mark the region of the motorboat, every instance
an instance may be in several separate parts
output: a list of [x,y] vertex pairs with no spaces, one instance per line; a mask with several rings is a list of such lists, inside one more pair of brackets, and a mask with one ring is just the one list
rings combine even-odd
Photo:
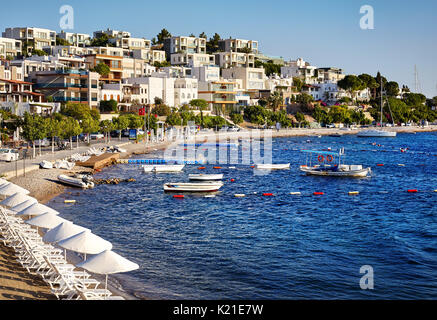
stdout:
[[[344,149],[342,148],[338,153],[330,151],[302,150],[306,153],[310,155],[315,154],[317,155],[318,164],[312,165],[311,162],[311,157],[308,165],[308,157],[307,160],[307,164],[300,166],[300,170],[308,175],[326,176],[343,177],[348,177],[361,178],[366,177],[372,172],[370,167],[365,168],[361,165],[347,165],[341,163],[341,156],[344,155]],[[338,157],[338,164],[333,164],[334,157]]]
[[255,169],[264,170],[274,170],[289,169],[290,167],[290,163],[286,163],[288,164],[257,164],[255,165]]
[[217,191],[223,186],[223,182],[204,182],[200,183],[165,183],[163,187],[164,187],[164,191],[177,192],[213,192]]
[[223,178],[223,174],[189,174],[189,180],[210,181],[213,180],[222,180]]
[[59,181],[70,186],[78,187],[81,188],[86,189],[95,187],[94,186],[94,182],[90,181],[88,178],[82,177],[81,178],[68,176],[66,175],[59,175],[58,178]]
[[143,168],[144,172],[148,173],[151,172],[181,172],[185,165],[172,165],[158,164],[155,164],[151,165],[143,165]]
[[39,164],[40,166],[40,168],[45,169],[52,169],[53,167],[53,163],[45,160],[44,160]]

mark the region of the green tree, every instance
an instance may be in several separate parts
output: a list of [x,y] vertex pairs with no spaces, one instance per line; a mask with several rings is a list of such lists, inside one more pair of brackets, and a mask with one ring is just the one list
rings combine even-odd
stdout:
[[159,32],[156,37],[157,39],[156,44],[163,44],[165,38],[169,38],[172,37],[171,33],[167,30],[164,28]]
[[365,87],[365,85],[362,80],[358,77],[354,75],[347,75],[346,77],[341,80],[337,83],[338,87],[347,91],[351,94],[352,98],[354,98],[357,91],[363,90]]
[[301,123],[305,121],[305,117],[302,113],[298,112],[297,112],[295,116],[295,118],[299,125],[299,129],[301,125]]
[[205,32],[202,32],[199,36],[199,38],[202,38],[207,39],[207,36]]
[[77,120],[82,120],[88,117],[92,117],[95,121],[100,119],[100,114],[98,110],[96,109],[91,109],[88,105],[80,103],[70,102],[63,106],[61,106],[60,114],[67,116],[72,117]]
[[105,34],[103,34],[99,37],[91,39],[90,46],[95,47],[107,47],[105,46],[113,47],[113,43],[112,45],[109,41],[109,36]]
[[100,129],[99,122],[98,120],[94,119],[90,116],[80,120],[80,124],[83,133],[87,134],[87,139],[89,144],[90,142],[90,134],[96,132]]
[[60,124],[62,128],[61,134],[60,134],[62,139],[66,139],[68,138],[70,142],[70,149],[74,148],[73,147],[72,142],[72,137],[74,136],[78,136],[81,132],[82,134],[82,129],[80,124],[79,121],[71,117],[64,117]]
[[230,117],[233,123],[235,123],[237,125],[243,123],[244,120],[242,115],[239,113],[231,113]]
[[392,97],[396,97],[399,93],[399,86],[397,82],[391,81],[386,83],[385,89],[387,96]]
[[108,101],[103,100],[101,101],[100,102],[100,106],[99,104],[100,112],[117,112],[118,110],[118,102],[112,99]]
[[413,107],[421,105],[425,103],[426,101],[426,96],[422,95],[424,94],[416,93],[409,93],[404,96],[404,99],[403,99],[406,104]]
[[160,105],[156,105],[151,111],[152,113],[157,115],[160,116],[169,116],[167,115],[171,114],[171,108],[168,106],[164,104],[158,104]]
[[105,140],[107,144],[109,140],[109,134],[113,129],[114,131],[115,126],[112,122],[111,120],[103,120],[99,122],[100,131],[103,132],[105,135]]
[[116,130],[119,130],[119,138],[121,141],[122,130],[124,130],[128,128],[130,123],[129,117],[125,114],[123,114],[116,118],[114,117],[113,116],[112,121]]
[[66,40],[57,36],[56,37],[56,45],[65,46],[71,46],[72,44]]
[[175,112],[172,112],[171,114],[167,116],[166,121],[167,124],[171,126],[174,126],[181,125],[181,121],[182,119],[179,113]]
[[90,70],[98,73],[102,76],[107,77],[110,72],[110,67],[104,63],[100,62],[93,68]]
[[190,105],[193,107],[194,107],[199,110],[200,110],[201,123],[200,124],[203,128],[204,126],[204,122],[203,111],[207,109],[208,107],[208,103],[206,100],[202,99],[194,99],[190,101]]
[[301,79],[297,77],[293,77],[293,85],[296,89],[297,92],[301,92],[303,84],[304,84],[302,80]]
[[280,108],[283,104],[283,95],[281,91],[276,90],[267,98],[268,106],[274,111],[272,112],[276,112],[278,108]]
[[215,33],[214,36],[209,39],[206,44],[206,49],[207,53],[211,54],[215,52],[219,51],[219,42],[221,39],[220,35],[217,33]]
[[45,118],[46,126],[45,124],[46,130],[46,134],[47,132],[48,137],[51,137],[52,143],[52,153],[54,153],[54,145],[55,137],[59,137],[63,129],[61,126],[61,122],[57,119],[55,117]]
[[46,124],[44,120],[41,116],[37,115],[32,115],[25,111],[24,118],[22,129],[22,133],[27,141],[32,142],[33,148],[33,157],[36,157],[35,142],[37,140],[44,139],[46,136],[46,130],[47,132]]

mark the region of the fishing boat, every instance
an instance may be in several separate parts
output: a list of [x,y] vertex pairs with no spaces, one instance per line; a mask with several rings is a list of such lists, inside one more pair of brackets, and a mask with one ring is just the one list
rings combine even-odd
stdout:
[[[383,96],[382,91],[383,87],[382,82],[382,77],[381,80],[381,84],[380,86],[381,90],[380,115],[381,113],[380,120],[380,128],[378,129],[374,129],[366,130],[362,131],[357,134],[358,137],[396,137],[397,133],[394,131],[389,131],[383,130],[383,100]],[[391,113],[391,109],[389,104],[388,104],[392,120],[393,122],[393,117]]]
[[157,164],[153,165],[143,165],[143,168],[144,172],[148,173],[149,172],[181,172],[185,165],[170,165],[160,164]]
[[[308,165],[308,157],[306,165],[300,165],[300,170],[308,175],[326,176],[343,177],[349,177],[360,178],[367,177],[371,172],[371,167],[365,168],[361,165],[347,165],[341,163],[341,158],[344,154],[344,149],[342,148],[338,153],[330,151],[302,150],[307,153],[310,159]],[[311,155],[317,154],[318,164],[314,165],[311,164]],[[331,164],[336,156],[338,157],[338,164]]]
[[213,192],[217,191],[223,186],[223,182],[204,182],[200,183],[165,183],[163,187],[164,187],[164,191],[175,192]]
[[290,167],[290,163],[286,163],[288,164],[257,164],[255,165],[255,169],[264,170],[274,170],[289,169]]
[[66,175],[59,175],[58,178],[59,181],[70,186],[72,186],[86,189],[95,187],[94,186],[94,183],[88,179],[84,178],[71,177]]
[[223,178],[223,174],[189,174],[189,180],[210,181],[213,180],[222,180]]

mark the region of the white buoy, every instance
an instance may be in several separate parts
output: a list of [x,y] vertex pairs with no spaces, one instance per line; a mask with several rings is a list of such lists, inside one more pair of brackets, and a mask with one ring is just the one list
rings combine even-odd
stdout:
[[290,192],[290,195],[301,195],[301,192]]

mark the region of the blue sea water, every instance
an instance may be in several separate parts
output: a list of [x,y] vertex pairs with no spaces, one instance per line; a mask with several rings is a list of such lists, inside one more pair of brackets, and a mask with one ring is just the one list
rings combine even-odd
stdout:
[[[63,217],[90,229],[96,234],[113,243],[114,251],[139,264],[141,269],[125,274],[117,275],[125,290],[138,296],[157,299],[437,299],[437,192],[437,133],[419,133],[414,134],[400,134],[395,138],[361,138],[351,135],[340,137],[294,137],[273,139],[273,158],[275,163],[291,163],[291,170],[279,170],[266,175],[255,175],[249,165],[221,165],[223,169],[218,170],[209,165],[202,173],[224,173],[225,185],[214,198],[206,198],[202,195],[186,195],[184,199],[177,199],[163,192],[162,183],[188,181],[188,173],[199,173],[198,166],[186,166],[183,173],[171,174],[145,174],[138,165],[119,164],[102,170],[94,178],[135,178],[136,182],[97,186],[91,190],[68,189],[66,193],[52,200],[48,205],[60,211]],[[299,150],[306,149],[322,150],[330,147],[334,150],[344,147],[346,153],[345,162],[372,167],[372,177],[363,179],[306,176],[298,170],[298,166],[305,163],[305,155]],[[360,268],[364,265],[372,266],[374,275],[374,290],[360,289]],[[64,204],[63,199],[77,199],[74,205]],[[348,191],[360,191],[358,196],[349,196]],[[325,192],[323,196],[313,196],[314,191]],[[274,193],[274,197],[264,197],[261,193]],[[247,194],[244,198],[233,197],[237,193]],[[419,193],[408,193],[407,189],[418,189]],[[289,195],[294,191],[301,191],[301,196]],[[399,148],[408,148],[407,152],[401,153]],[[163,153],[157,152],[152,156],[159,157]],[[151,158],[148,155],[135,158]]]

